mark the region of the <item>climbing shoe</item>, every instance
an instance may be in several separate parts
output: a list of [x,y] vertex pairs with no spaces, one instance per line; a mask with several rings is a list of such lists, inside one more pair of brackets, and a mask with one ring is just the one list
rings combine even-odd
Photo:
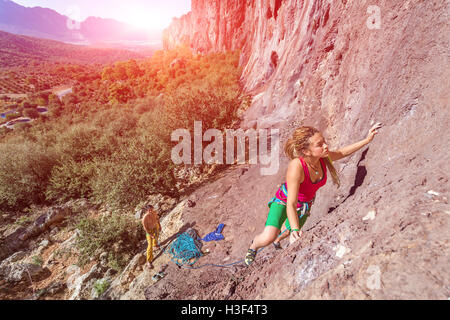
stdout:
[[280,243],[273,242],[273,244],[275,248],[275,249],[279,250],[283,248],[281,247]]
[[255,258],[257,252],[256,251],[252,249],[248,249],[247,253],[245,257],[244,262],[247,266],[250,266],[253,262]]
[[152,280],[155,282],[156,282],[163,278],[166,275],[162,272],[160,272],[152,276]]

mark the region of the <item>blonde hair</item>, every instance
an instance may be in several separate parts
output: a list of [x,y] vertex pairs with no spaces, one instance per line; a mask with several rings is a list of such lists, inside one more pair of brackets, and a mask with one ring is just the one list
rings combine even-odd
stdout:
[[159,218],[157,212],[152,209],[148,209],[142,219],[142,224],[145,231],[149,234],[153,232],[157,226],[158,224]]
[[[292,138],[289,138],[285,144],[284,149],[285,153],[291,160],[300,157],[300,156],[305,157],[303,150],[308,149],[310,143],[309,139],[315,134],[321,132],[313,127],[303,126],[296,129],[293,134]],[[330,157],[329,156],[325,159],[325,163],[332,177],[333,183],[339,187],[340,185],[340,180]]]

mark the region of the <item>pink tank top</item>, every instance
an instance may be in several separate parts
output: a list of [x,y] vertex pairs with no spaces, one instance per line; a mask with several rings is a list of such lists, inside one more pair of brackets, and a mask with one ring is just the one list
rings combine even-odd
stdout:
[[[304,180],[300,185],[299,189],[298,198],[297,208],[300,208],[302,206],[302,202],[311,202],[315,197],[317,190],[321,187],[326,184],[327,178],[327,171],[326,166],[323,159],[319,159],[323,172],[323,176],[321,180],[315,183],[312,182],[310,176],[308,168],[303,158],[301,156],[300,159],[305,175]],[[286,205],[287,197],[287,184],[285,181],[277,191],[275,197],[270,200],[268,205],[270,206],[271,203],[274,202],[280,203]]]

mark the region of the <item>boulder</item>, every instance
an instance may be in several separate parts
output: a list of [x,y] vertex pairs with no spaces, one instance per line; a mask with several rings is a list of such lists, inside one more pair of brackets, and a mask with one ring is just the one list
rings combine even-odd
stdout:
[[48,229],[52,226],[62,222],[66,218],[70,216],[72,212],[70,208],[66,207],[51,207],[48,211],[41,215],[37,218],[32,226],[27,229],[25,233],[19,238],[23,241],[38,235],[42,233]]
[[16,263],[14,264],[8,265],[0,268],[0,273],[6,282],[13,283],[21,282],[23,281],[32,283],[33,282],[40,281],[48,277],[51,273],[48,268],[43,268],[39,265],[26,263]]
[[76,300],[89,299],[91,295],[91,291],[96,280],[102,277],[103,270],[98,264],[94,264],[88,272],[80,276],[80,268],[76,266],[72,266],[65,272],[71,274],[66,283],[70,294],[69,300]]
[[27,244],[23,239],[27,231],[25,227],[19,227],[18,229],[9,235],[2,239],[1,238],[0,245],[0,261],[4,259],[14,253],[26,247],[28,245]]
[[19,251],[11,255],[11,256],[1,262],[3,263],[0,264],[0,268],[4,267],[18,261],[23,259],[27,256],[27,252],[23,251]]

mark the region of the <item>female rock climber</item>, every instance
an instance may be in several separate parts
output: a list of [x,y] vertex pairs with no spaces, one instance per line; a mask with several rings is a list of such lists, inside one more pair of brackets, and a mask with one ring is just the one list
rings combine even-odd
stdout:
[[[377,123],[370,129],[366,138],[360,141],[342,148],[336,151],[330,151],[326,142],[320,131],[312,127],[305,126],[297,128],[293,133],[293,137],[286,142],[284,151],[291,160],[288,166],[285,183],[283,183],[269,203],[269,212],[263,232],[256,236],[247,252],[244,262],[248,266],[253,263],[258,249],[273,243],[276,248],[280,248],[279,241],[290,235],[292,241],[298,240],[301,234],[300,230],[305,223],[310,214],[311,206],[314,201],[317,190],[327,183],[327,166],[333,181],[339,187],[340,181],[332,162],[349,156],[371,142],[381,126],[381,123]],[[282,236],[277,238],[281,231],[282,224],[286,221],[285,226],[288,232],[284,232]],[[287,192],[292,189],[295,192]]]
[[149,269],[153,268],[152,262],[153,258],[153,247],[157,247],[158,238],[161,228],[157,212],[153,210],[153,206],[147,206],[147,211],[142,219],[142,223],[143,227],[146,232],[146,238],[148,243],[147,252],[147,265],[146,265]]

